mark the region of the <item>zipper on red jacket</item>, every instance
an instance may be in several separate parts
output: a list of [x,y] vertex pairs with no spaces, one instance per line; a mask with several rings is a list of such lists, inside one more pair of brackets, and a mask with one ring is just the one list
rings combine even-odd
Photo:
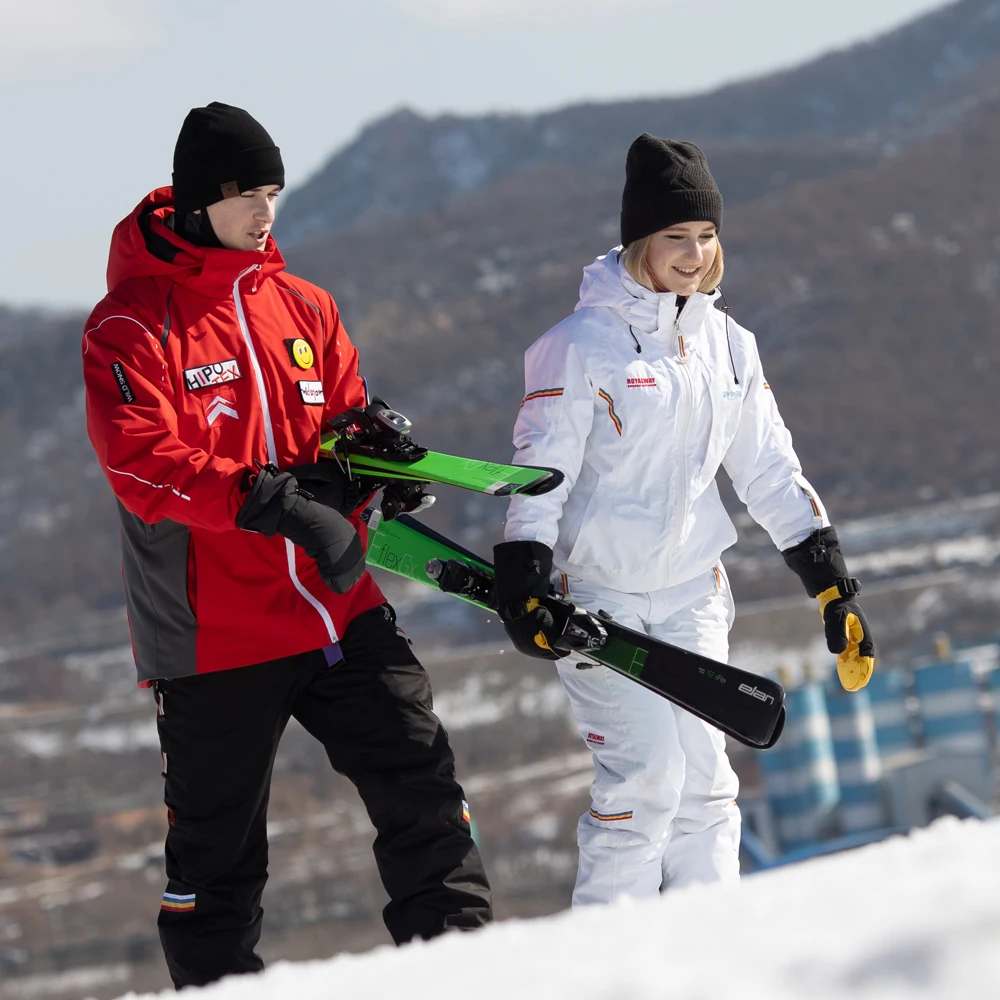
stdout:
[[[246,347],[255,379],[263,413],[268,459],[273,464],[277,464],[277,453],[269,405],[264,378],[250,334],[240,294],[239,286],[242,279],[251,272],[255,272],[253,290],[256,291],[256,273],[261,270],[261,264],[256,264],[240,272],[233,285],[233,295],[239,327]],[[327,630],[331,643],[337,643],[339,639],[330,614],[323,604],[306,589],[299,579],[295,570],[295,555],[293,543],[285,538],[285,544],[289,577],[295,588],[299,593],[319,614]]]

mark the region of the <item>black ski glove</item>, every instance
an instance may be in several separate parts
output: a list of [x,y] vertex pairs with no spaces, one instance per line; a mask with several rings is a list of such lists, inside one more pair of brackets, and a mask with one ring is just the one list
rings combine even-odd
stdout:
[[358,509],[377,491],[381,484],[371,482],[357,476],[349,477],[335,460],[322,460],[294,466],[287,470],[297,481],[300,492],[304,491],[318,502],[346,516]]
[[498,612],[508,635],[517,649],[526,655],[547,660],[554,660],[569,655],[568,651],[557,650],[552,647],[562,633],[562,626],[557,626],[552,612],[539,604],[539,599],[548,596],[552,566],[552,550],[544,544],[531,541],[502,542],[494,547],[495,590]]
[[857,579],[849,577],[835,529],[831,526],[816,530],[804,541],[782,553],[785,562],[799,577],[810,597],[818,598],[829,651],[837,655],[838,676],[845,691],[855,691],[867,685],[874,668],[875,645],[867,619],[856,598],[862,587]]
[[369,501],[378,490],[383,490],[380,506],[384,520],[393,520],[399,513],[425,509],[432,505],[436,498],[425,491],[426,483],[399,481],[383,483],[366,476],[349,475],[333,460],[322,460],[318,462],[294,466],[287,470],[297,481],[300,489],[317,501],[347,516]]
[[299,492],[296,479],[288,472],[282,472],[270,464],[262,467],[248,482],[249,492],[236,517],[236,526],[270,536],[280,534],[304,550],[308,556],[316,561],[321,578],[335,593],[344,594],[361,578],[365,568],[365,551],[355,528],[340,513]]

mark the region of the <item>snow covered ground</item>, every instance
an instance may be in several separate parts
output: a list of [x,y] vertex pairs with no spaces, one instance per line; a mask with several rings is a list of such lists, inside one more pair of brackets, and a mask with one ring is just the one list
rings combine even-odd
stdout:
[[468,996],[483,1000],[569,1000],[888,1000],[903,998],[986,1000],[1000,996],[1000,819],[984,822],[944,819],[927,829],[860,850],[749,877],[736,887],[698,887],[670,894],[655,902],[504,923],[472,935],[451,935],[433,942],[304,964],[279,963],[258,977],[230,979],[200,991],[207,1000],[322,1000],[337,998],[436,1000],[443,995]]

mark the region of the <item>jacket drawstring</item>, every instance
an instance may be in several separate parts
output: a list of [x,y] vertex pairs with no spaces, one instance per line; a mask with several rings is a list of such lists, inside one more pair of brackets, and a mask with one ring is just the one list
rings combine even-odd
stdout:
[[724,305],[727,345],[734,376],[734,385],[740,384],[732,352],[731,345],[729,327],[729,308],[723,292],[720,285],[718,289]]

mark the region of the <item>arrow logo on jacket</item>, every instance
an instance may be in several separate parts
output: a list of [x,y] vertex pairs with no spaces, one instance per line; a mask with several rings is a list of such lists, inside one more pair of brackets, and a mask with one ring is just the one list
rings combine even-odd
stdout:
[[238,413],[228,400],[219,395],[215,395],[206,403],[206,415],[208,424],[211,426],[220,415],[226,415],[238,420]]

